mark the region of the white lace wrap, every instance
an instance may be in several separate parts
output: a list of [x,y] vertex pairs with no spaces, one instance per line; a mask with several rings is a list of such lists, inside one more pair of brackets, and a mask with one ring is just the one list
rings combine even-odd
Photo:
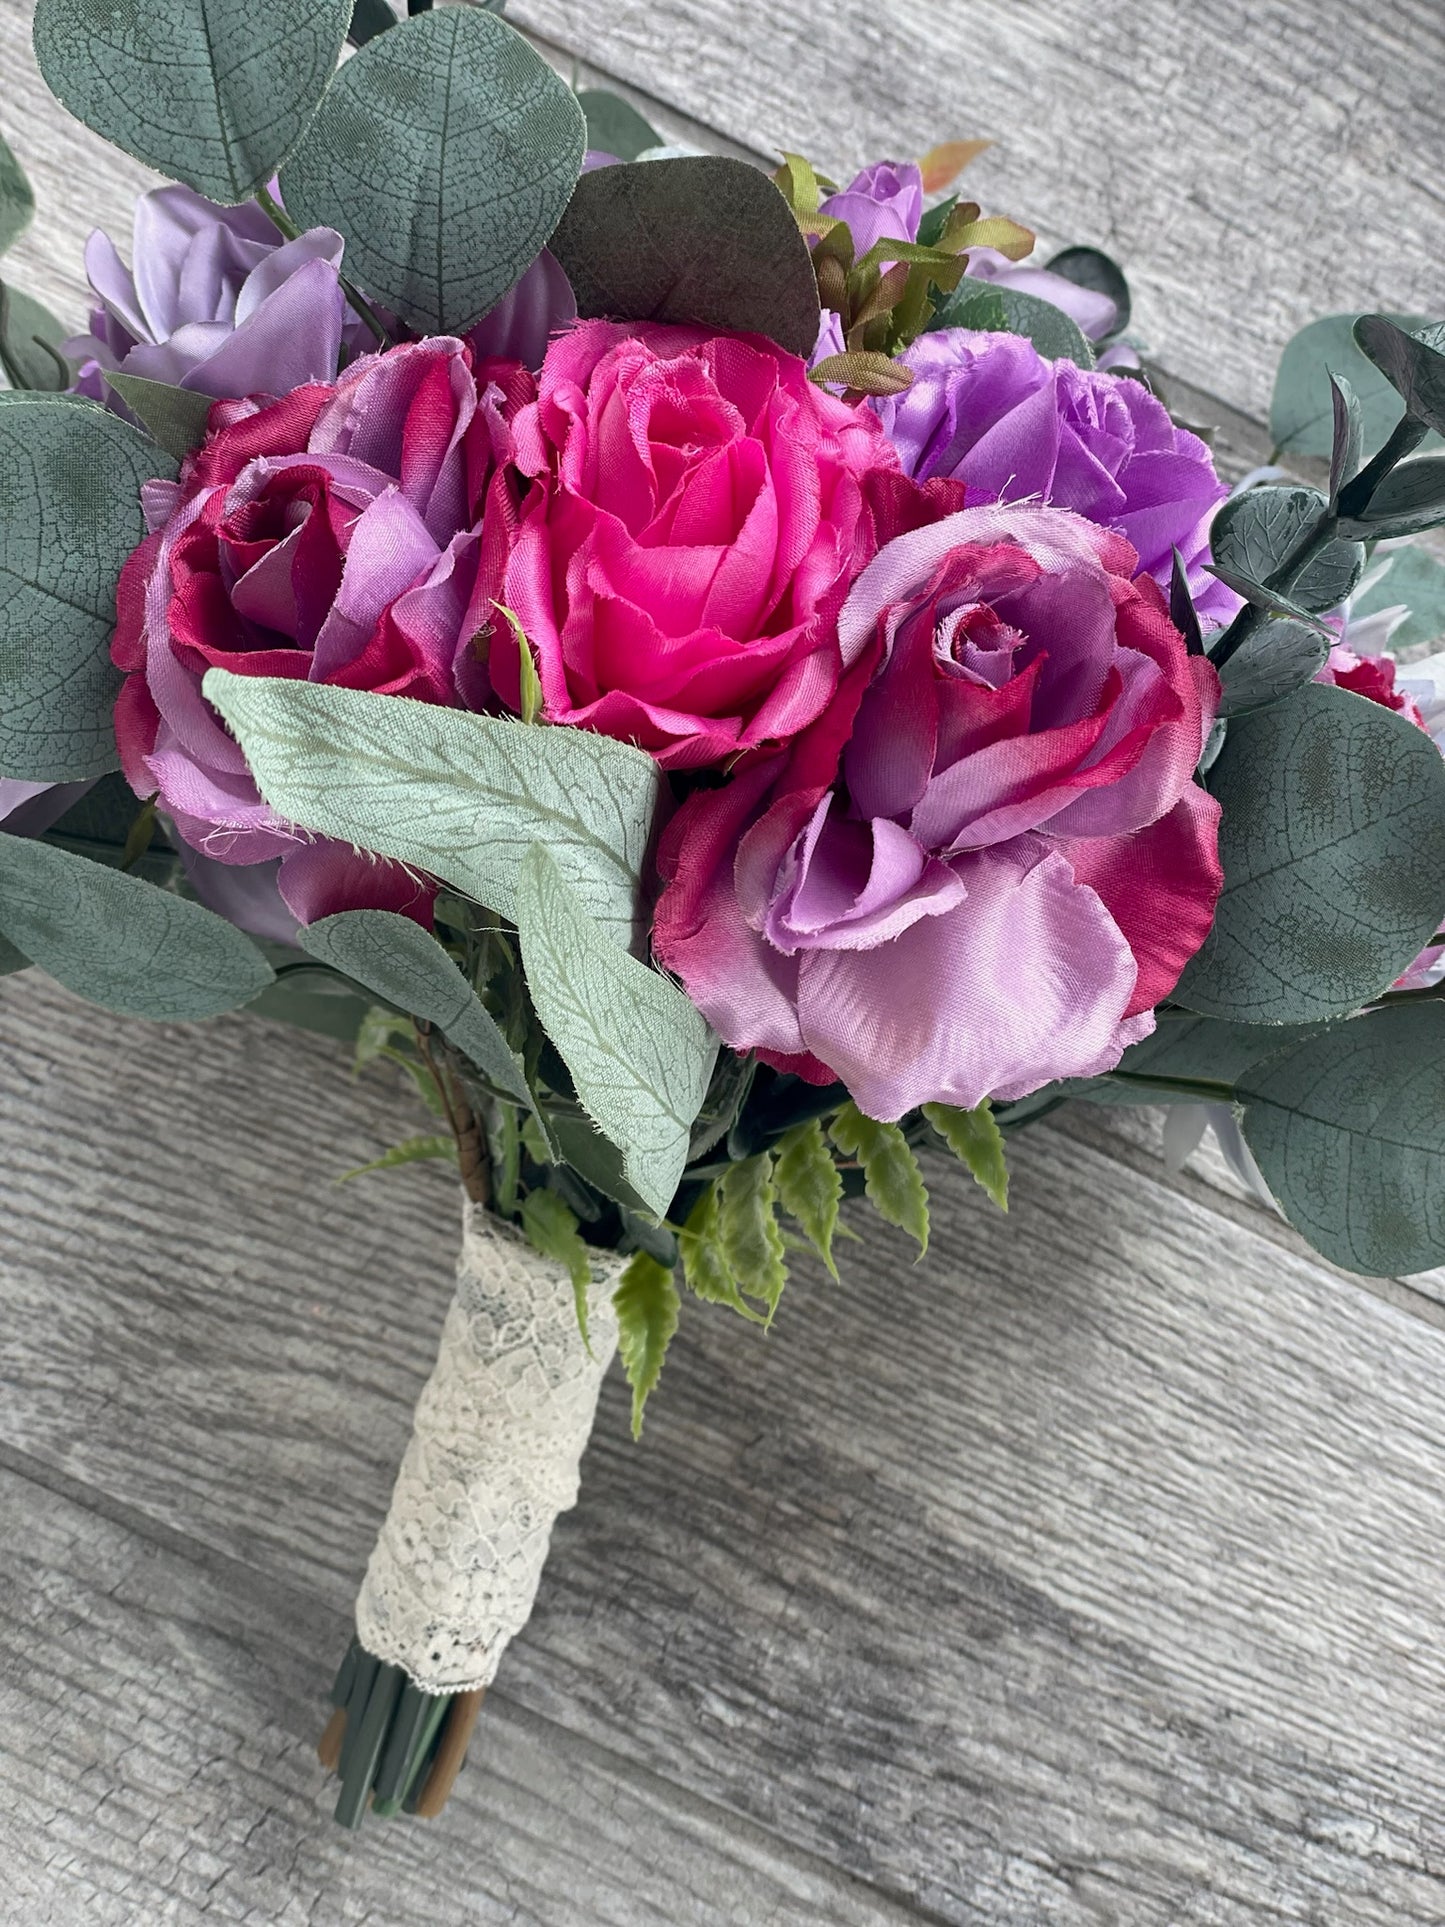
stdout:
[[572,1285],[564,1266],[543,1257],[507,1226],[468,1204],[455,1294],[442,1333],[436,1368],[422,1393],[389,1508],[357,1601],[357,1630],[367,1651],[401,1667],[427,1692],[450,1693],[488,1685],[503,1651],[530,1616],[556,1516],[578,1498],[580,1460],[593,1424],[600,1386],[618,1339],[610,1295],[622,1261],[596,1252],[589,1306],[590,1357],[578,1330]]

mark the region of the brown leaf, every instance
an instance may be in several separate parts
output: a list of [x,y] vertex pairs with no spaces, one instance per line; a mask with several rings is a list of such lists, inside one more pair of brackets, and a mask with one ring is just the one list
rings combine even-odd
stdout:
[[919,164],[923,179],[923,188],[926,193],[938,193],[949,187],[957,177],[979,154],[993,144],[988,138],[945,142],[935,146],[919,159]]

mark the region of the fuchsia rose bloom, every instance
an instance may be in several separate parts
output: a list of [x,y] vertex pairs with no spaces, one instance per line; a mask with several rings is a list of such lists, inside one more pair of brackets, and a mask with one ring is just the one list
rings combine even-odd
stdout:
[[891,1121],[926,1100],[963,1105],[1022,1096],[1055,1079],[1102,1073],[1154,1025],[1152,1014],[1208,931],[1222,879],[1215,848],[1219,807],[1192,779],[1219,693],[1214,669],[1188,651],[1128,542],[1060,509],[996,506],[967,509],[890,541],[854,584],[838,626],[847,672],[830,711],[785,754],[755,760],[724,787],[690,797],[665,834],[654,947],[728,1043],[820,1082],[839,1077],[865,1112]]
[[[536,402],[520,410],[514,423],[516,468],[532,481],[507,567],[505,596],[536,654],[547,717],[639,744],[670,769],[716,764],[744,749],[790,739],[831,701],[841,668],[835,622],[850,583],[876,547],[870,479],[899,480],[897,458],[870,412],[843,405],[808,381],[804,362],[761,337],[718,335],[700,328],[592,321],[553,341],[541,371]],[[492,667],[500,697],[517,706],[517,645],[504,635],[493,644]]]
[[531,377],[515,363],[474,364],[462,342],[441,336],[357,361],[337,383],[302,386],[279,403],[216,403],[206,443],[186,463],[179,484],[150,483],[143,496],[153,532],[126,564],[119,587],[114,660],[127,673],[115,714],[124,773],[139,795],[156,793],[187,844],[226,864],[256,864],[280,857],[279,886],[288,906],[302,922],[363,902],[425,915],[431,896],[398,867],[358,858],[341,845],[305,838],[276,818],[260,796],[239,747],[201,694],[202,676],[214,665],[242,674],[291,677],[466,707],[481,707],[491,692],[473,641],[490,629],[513,508],[503,461],[511,446],[507,418],[532,391]]
[[1397,664],[1394,658],[1385,654],[1358,653],[1342,642],[1331,647],[1327,660],[1315,676],[1317,682],[1343,687],[1381,706],[1401,713],[1418,726],[1425,729],[1426,724],[1410,693],[1396,684]]

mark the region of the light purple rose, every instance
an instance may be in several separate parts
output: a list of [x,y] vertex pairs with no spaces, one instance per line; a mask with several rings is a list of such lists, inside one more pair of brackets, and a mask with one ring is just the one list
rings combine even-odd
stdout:
[[339,276],[344,241],[330,228],[312,229],[290,242],[255,203],[223,208],[176,184],[148,192],[137,202],[132,243],[133,268],[127,268],[110,236],[96,229],[87,243],[84,264],[99,305],[91,315],[91,332],[66,342],[65,353],[83,362],[76,392],[114,404],[102,373],[118,371],[220,398],[238,399],[253,394],[283,395],[309,381],[335,379],[348,311]]
[[[1068,315],[1091,342],[1103,340],[1115,331],[1119,320],[1119,308],[1110,297],[1095,290],[1083,287],[1048,269],[1016,262],[997,250],[985,247],[970,248],[964,279],[978,280],[1040,299]],[[1129,365],[1137,365],[1137,356],[1127,350]]]
[[1140,567],[1167,590],[1174,546],[1180,550],[1202,624],[1221,625],[1236,613],[1240,599],[1207,571],[1210,521],[1228,492],[1216,475],[1209,450],[1197,436],[1175,426],[1163,405],[1138,382],[1080,368],[1068,360],[1047,361],[1024,336],[946,329],[921,335],[900,357],[915,378],[904,394],[873,401],[907,473],[920,481],[946,476],[966,483],[968,504],[1031,501],[1069,509],[1126,537],[1138,554]]
[[923,212],[923,187],[921,170],[916,163],[884,161],[867,166],[843,189],[822,201],[819,214],[846,223],[853,238],[855,259],[861,259],[878,241],[888,239],[915,242]]

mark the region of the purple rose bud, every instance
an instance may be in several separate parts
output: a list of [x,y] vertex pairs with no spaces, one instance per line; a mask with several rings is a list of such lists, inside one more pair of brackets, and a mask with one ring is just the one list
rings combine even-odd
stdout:
[[888,239],[915,242],[923,212],[923,188],[921,171],[915,162],[879,161],[861,171],[848,186],[821,202],[820,214],[846,223],[854,239],[855,259],[861,259],[877,241]]

